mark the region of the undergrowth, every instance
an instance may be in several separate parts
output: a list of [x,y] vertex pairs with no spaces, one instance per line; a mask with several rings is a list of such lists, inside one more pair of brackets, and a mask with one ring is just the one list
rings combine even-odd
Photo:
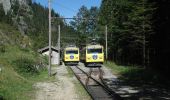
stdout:
[[161,87],[165,87],[169,86],[170,82],[170,81],[165,78],[167,77],[162,76],[158,71],[151,69],[145,69],[140,67],[122,66],[118,65],[113,62],[108,61],[108,62],[104,64],[111,69],[113,73],[113,74],[117,75],[119,79],[123,80],[125,82],[130,84],[132,83],[138,85],[145,84],[149,85],[153,85]]
[[48,78],[48,74],[45,66],[47,62],[45,59],[38,54],[33,51],[29,49],[24,49],[24,50],[17,46],[11,45],[6,45],[5,48],[5,52],[0,52],[0,70],[1,68],[0,75],[0,99],[9,100],[30,100],[32,97],[34,93],[34,89],[32,86],[35,82],[40,81],[47,80]]

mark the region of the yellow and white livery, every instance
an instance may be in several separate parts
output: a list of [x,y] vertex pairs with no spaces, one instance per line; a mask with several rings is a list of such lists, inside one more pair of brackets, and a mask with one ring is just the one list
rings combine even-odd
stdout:
[[64,62],[66,65],[69,64],[76,64],[77,65],[78,64],[80,59],[79,58],[79,48],[75,46],[70,46],[72,47],[66,47],[64,50]]
[[102,63],[103,65],[104,59],[104,55],[103,46],[102,45],[98,45],[94,44],[95,45],[87,45],[82,51],[82,56],[81,60],[83,60],[87,68],[88,67],[101,67]]

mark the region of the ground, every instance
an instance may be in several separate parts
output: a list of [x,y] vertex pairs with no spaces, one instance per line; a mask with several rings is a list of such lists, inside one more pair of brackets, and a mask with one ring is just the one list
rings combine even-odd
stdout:
[[[107,67],[109,66],[103,66],[102,68],[104,72],[104,76],[105,76],[104,78],[106,83],[109,87],[110,88],[118,94],[125,100],[170,100],[170,91],[166,88],[162,86],[154,84],[149,84],[143,80],[134,81],[130,82],[131,80],[128,81],[124,80],[118,76],[113,75],[115,74],[110,73],[112,74],[109,73],[114,71],[114,70]],[[141,75],[140,73],[140,75],[137,76],[139,77],[143,77]],[[137,77],[133,75],[133,78]],[[127,77],[129,76],[124,76]],[[137,75],[136,73],[135,75]],[[140,82],[141,81],[143,82]]]
[[34,86],[37,90],[35,96],[35,100],[79,100],[79,97],[77,93],[76,92],[75,86],[73,80],[75,80],[74,78],[70,77],[68,77],[68,72],[66,66],[63,65],[58,67],[53,67],[52,69],[52,73],[56,71],[55,79],[56,77],[55,81],[49,82],[40,82],[35,84]]
[[[67,66],[61,65],[63,66],[53,67],[52,68],[52,73],[54,73],[56,72],[55,76],[55,80],[51,81],[41,82],[34,84],[34,86],[36,89],[35,98],[32,100],[90,100],[90,97],[84,96],[80,96],[82,91],[84,91],[86,94],[86,91],[82,89],[77,90],[77,87],[81,86],[81,85],[75,77],[74,75],[70,75],[72,76],[70,77],[69,67]],[[141,84],[137,86],[133,84],[129,84],[125,83],[118,78],[117,76],[113,75],[111,69],[105,66],[102,66],[103,74],[103,78],[108,86],[121,96],[123,98],[126,100],[170,100],[170,98],[169,91],[163,90],[158,87],[150,86],[146,86],[143,84]],[[89,68],[83,67],[85,66],[81,63],[80,62],[79,67],[88,72],[89,70]],[[94,67],[93,71],[97,71],[96,67],[95,69]],[[94,72],[94,75],[92,75],[97,77]]]

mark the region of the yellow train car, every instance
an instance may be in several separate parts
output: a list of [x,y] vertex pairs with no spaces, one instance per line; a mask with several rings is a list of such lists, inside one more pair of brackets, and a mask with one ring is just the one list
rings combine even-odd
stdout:
[[93,45],[88,45],[84,48],[83,49],[81,55],[81,59],[85,64],[86,67],[101,67],[102,63],[103,65],[104,59],[104,50],[102,49],[104,49],[102,45],[95,44]]
[[72,47],[66,47],[64,50],[64,62],[66,65],[71,64],[77,65],[78,64],[80,60],[79,55],[79,48],[75,46],[70,46]]

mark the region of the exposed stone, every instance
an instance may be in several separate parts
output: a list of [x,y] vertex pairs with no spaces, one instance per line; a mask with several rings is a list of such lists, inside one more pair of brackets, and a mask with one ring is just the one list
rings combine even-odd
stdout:
[[[30,0],[0,0],[0,4],[4,5],[3,6],[4,11],[6,15],[7,15],[10,10],[11,12],[10,14],[13,16],[12,19],[14,23],[14,25],[16,25],[23,36],[27,31],[28,27],[28,26],[25,20],[26,18],[30,18],[30,20],[32,16],[31,13],[32,11],[30,5],[29,7],[29,3],[32,1]],[[16,16],[15,14],[14,14],[12,6],[13,5],[17,4],[15,2],[17,1],[19,4],[19,8]]]
[[0,0],[0,4],[4,5],[3,6],[4,11],[7,16],[8,11],[11,9],[11,4],[10,0]]

